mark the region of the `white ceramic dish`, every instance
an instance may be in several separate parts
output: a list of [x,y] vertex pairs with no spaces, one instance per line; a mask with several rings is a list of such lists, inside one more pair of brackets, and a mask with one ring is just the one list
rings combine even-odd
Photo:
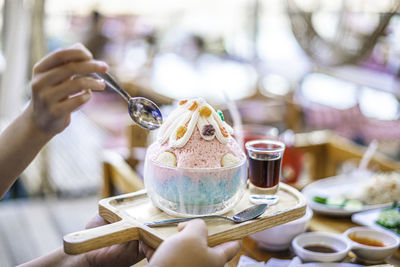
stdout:
[[[314,232],[301,234],[292,240],[292,246],[294,251],[302,260],[307,261],[330,262],[341,261],[346,257],[349,251],[352,251],[357,257],[361,261],[368,264],[375,264],[383,262],[387,258],[391,256],[398,248],[400,240],[396,235],[387,231],[378,230],[367,227],[355,227],[349,229],[342,234],[322,233]],[[371,238],[382,242],[386,245],[383,247],[368,246],[355,242],[349,238],[349,234],[356,233],[357,236]],[[338,251],[334,253],[320,253],[304,249],[304,247],[308,245],[321,245],[330,247]]]
[[[329,233],[324,233],[312,232],[310,233],[305,233],[301,234],[294,238],[292,242],[292,246],[294,251],[302,260],[306,261],[329,262],[335,262],[342,261],[347,255],[351,248],[350,243],[343,236],[335,234]],[[314,252],[303,248],[308,245],[321,245],[330,247],[336,250],[336,253],[324,253]]]
[[308,221],[312,218],[313,214],[312,210],[309,208],[307,208],[306,213],[303,217],[294,221],[277,226],[271,228],[263,231],[258,232],[250,236],[253,240],[257,241],[260,248],[272,251],[280,251],[288,249],[290,245],[293,238],[298,235],[306,231]]
[[307,201],[307,205],[312,208],[314,212],[335,216],[349,216],[357,212],[363,211],[390,206],[393,203],[388,203],[376,205],[364,205],[361,209],[355,210],[348,210],[341,208],[337,208],[317,203],[313,199],[314,196],[322,196],[326,197],[349,193],[355,188],[359,187],[363,180],[368,179],[368,173],[363,174],[358,172],[358,175],[340,175],[327,178],[319,180],[310,184],[305,187],[302,191]]
[[[353,214],[351,218],[353,222],[363,226],[367,226],[375,229],[388,231],[392,233],[396,234],[396,233],[376,223],[383,208],[379,209],[370,210]],[[400,234],[397,234],[399,236],[400,238]]]
[[[358,259],[365,263],[370,264],[375,264],[383,262],[387,258],[391,256],[396,251],[399,246],[400,240],[396,235],[389,232],[370,228],[366,227],[355,227],[347,230],[343,235],[347,238],[350,243],[351,247],[351,251],[356,255]],[[359,237],[363,237],[378,240],[384,243],[385,247],[376,247],[364,245],[353,241],[349,238],[349,234],[355,233]]]

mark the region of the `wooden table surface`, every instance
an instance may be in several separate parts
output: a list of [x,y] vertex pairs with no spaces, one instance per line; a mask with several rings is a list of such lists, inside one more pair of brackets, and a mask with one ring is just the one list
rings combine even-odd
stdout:
[[[273,252],[265,250],[259,248],[257,242],[248,237],[245,237],[242,242],[242,247],[237,256],[225,265],[228,267],[236,267],[239,261],[241,255],[245,255],[258,261],[262,261],[267,262],[271,258],[288,259],[292,259],[296,255],[290,250],[279,252]],[[308,227],[309,231],[323,232],[338,233],[342,233],[348,229],[354,227],[359,226],[351,221],[350,217],[334,217],[316,214],[314,213],[313,217],[310,221]],[[400,266],[400,249],[394,256],[391,264],[375,265],[373,266]],[[344,260],[347,262],[355,262],[354,258],[354,254],[350,252],[348,257]]]

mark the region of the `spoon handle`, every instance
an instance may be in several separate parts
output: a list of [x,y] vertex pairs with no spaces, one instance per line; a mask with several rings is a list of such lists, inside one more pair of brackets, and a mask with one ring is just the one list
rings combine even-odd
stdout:
[[151,227],[156,227],[168,225],[172,224],[176,224],[182,222],[191,220],[196,219],[206,219],[219,218],[228,220],[233,221],[231,218],[225,216],[215,215],[207,215],[203,216],[197,216],[184,218],[180,218],[167,220],[157,221],[153,222],[145,223],[146,226]]
[[105,72],[107,73],[101,74],[94,73],[90,75],[96,78],[100,78],[104,80],[107,86],[115,91],[119,94],[129,103],[129,100],[131,97],[126,91],[122,89],[112,76],[109,73]]

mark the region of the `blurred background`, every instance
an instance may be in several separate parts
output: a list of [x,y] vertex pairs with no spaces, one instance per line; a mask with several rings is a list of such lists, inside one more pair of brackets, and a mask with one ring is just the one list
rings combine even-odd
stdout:
[[[31,72],[34,63],[51,51],[80,42],[88,47],[96,58],[106,61],[110,67],[110,71],[133,96],[145,96],[155,101],[167,115],[174,100],[201,96],[224,112],[229,122],[233,120],[227,103],[235,103],[244,125],[243,138],[248,140],[260,137],[282,138],[288,145],[283,171],[284,181],[301,188],[311,180],[330,176],[354,168],[366,146],[374,139],[379,140],[378,157],[369,167],[376,170],[386,170],[400,161],[400,0],[285,0],[196,0],[132,1],[116,0],[0,0],[0,124],[1,130],[19,114],[29,100]],[[112,91],[94,94],[90,102],[80,111],[74,113],[71,126],[51,141],[15,184],[0,203],[0,261],[2,266],[13,266],[39,256],[61,245],[62,235],[84,228],[85,224],[96,211],[98,198],[132,191],[141,188],[142,162],[147,144],[151,142],[153,136],[134,125],[126,111],[126,103]],[[321,158],[305,146],[330,143]],[[332,152],[332,147],[343,147],[349,154]],[[321,172],[321,164],[325,164],[325,172]]]

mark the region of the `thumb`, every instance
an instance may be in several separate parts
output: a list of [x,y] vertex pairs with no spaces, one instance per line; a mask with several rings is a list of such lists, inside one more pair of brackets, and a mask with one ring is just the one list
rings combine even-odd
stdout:
[[207,242],[208,232],[206,223],[202,220],[200,219],[196,219],[188,222],[182,223],[178,225],[178,230],[179,232],[177,236],[181,237],[194,237],[201,243],[205,245],[207,244]]
[[97,227],[108,224],[108,222],[103,219],[100,215],[96,214],[87,224],[85,228],[88,229]]
[[195,220],[190,220],[190,221],[178,224],[178,231],[183,233],[186,234],[194,234],[203,237],[207,237],[208,233],[206,224],[203,220],[199,219],[193,219]]
[[241,247],[241,242],[239,241],[232,241],[224,243],[223,243],[214,247],[210,248],[215,255],[216,253],[216,257],[222,261],[223,261],[223,265],[224,264],[232,259],[239,251]]

